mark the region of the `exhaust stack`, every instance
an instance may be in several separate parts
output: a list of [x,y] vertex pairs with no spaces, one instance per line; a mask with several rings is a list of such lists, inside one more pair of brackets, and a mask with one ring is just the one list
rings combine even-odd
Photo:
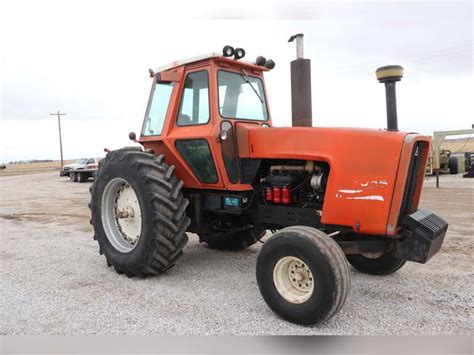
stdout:
[[376,76],[380,83],[384,83],[386,92],[387,123],[387,130],[398,131],[397,113],[396,96],[396,82],[401,80],[403,76],[403,67],[398,65],[391,65],[389,66],[380,67],[376,71]]
[[293,42],[296,38],[296,49],[297,59],[291,62],[291,90],[292,112],[292,126],[312,127],[312,108],[311,85],[311,66],[310,59],[304,59],[303,33],[299,33],[290,37],[289,42]]

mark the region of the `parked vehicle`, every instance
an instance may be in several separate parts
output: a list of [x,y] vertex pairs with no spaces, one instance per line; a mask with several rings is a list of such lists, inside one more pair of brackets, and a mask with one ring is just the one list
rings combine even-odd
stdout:
[[90,157],[88,158],[82,158],[77,160],[73,163],[69,164],[63,166],[63,168],[60,172],[60,176],[70,176],[70,172],[75,170],[88,169],[96,169],[101,158]]
[[[176,62],[150,72],[153,82],[139,143],[143,146],[116,150],[108,153],[91,188],[91,219],[100,254],[104,254],[108,266],[129,277],[161,274],[175,264],[188,240],[186,232],[196,233],[209,248],[239,250],[256,243],[269,229],[275,232],[263,245],[257,260],[256,275],[261,294],[270,308],[284,319],[300,324],[319,324],[333,317],[343,306],[350,288],[350,276],[348,262],[361,272],[373,275],[388,275],[397,271],[408,261],[425,263],[440,250],[448,227],[445,221],[429,210],[418,208],[431,137],[398,130],[395,101],[395,82],[402,78],[403,68],[399,66],[382,67],[377,70],[377,79],[386,85],[388,130],[314,127],[301,121],[307,117],[293,114],[293,127],[273,127],[262,74],[274,68],[275,63],[260,56],[254,63],[239,60],[246,54],[243,49],[225,46],[222,56],[216,53]],[[293,102],[312,97],[306,92],[295,92]],[[292,88],[303,76],[294,77],[292,69]],[[296,67],[306,59],[298,59],[290,63]],[[136,133],[130,132],[130,139],[137,141]]]
[[[452,174],[454,175],[458,173],[459,167],[458,157],[452,155],[451,151],[446,149],[441,149],[439,153],[439,166],[440,164],[439,173],[442,174]],[[435,175],[434,162],[434,154],[435,154],[432,148],[429,153],[428,159],[425,171],[425,175]]]
[[474,152],[466,152],[465,155],[465,174],[462,176],[465,178],[474,178]]
[[90,177],[91,178],[95,178],[97,174],[98,170],[98,164],[93,164],[95,165],[90,164],[92,165],[86,165],[86,167],[72,170],[69,173],[69,177],[72,182],[78,182],[82,183],[88,181]]

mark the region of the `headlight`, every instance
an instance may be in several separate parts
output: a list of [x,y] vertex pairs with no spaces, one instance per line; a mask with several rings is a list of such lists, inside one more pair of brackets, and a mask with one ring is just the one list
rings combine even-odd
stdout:
[[234,51],[234,59],[238,60],[239,59],[243,58],[245,55],[245,50],[241,48],[236,48]]
[[223,56],[226,57],[232,57],[230,56],[234,55],[234,48],[232,46],[228,45],[226,45],[223,49]]

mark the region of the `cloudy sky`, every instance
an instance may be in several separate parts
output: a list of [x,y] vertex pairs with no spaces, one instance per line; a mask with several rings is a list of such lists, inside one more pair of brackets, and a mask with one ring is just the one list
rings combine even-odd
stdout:
[[1,96],[0,147],[0,161],[36,158],[59,159],[57,120],[49,114],[58,110],[67,114],[62,122],[64,154],[67,159],[90,155],[100,156],[104,147],[117,148],[128,144],[127,132],[140,130],[151,82],[147,70],[175,60],[221,49],[226,44],[245,48],[249,61],[260,55],[274,59],[277,67],[265,77],[274,125],[285,126],[291,123],[289,62],[295,58],[295,46],[286,42],[291,35],[302,31],[305,35],[305,56],[312,59],[313,122],[314,126],[346,126],[384,128],[386,124],[384,88],[375,79],[374,71],[379,65],[400,64],[405,67],[405,77],[398,87],[399,128],[429,134],[437,130],[470,128],[473,122],[473,3],[469,1],[459,2],[385,2],[381,1],[325,2],[293,1],[289,2],[251,1],[227,2],[221,1],[41,1],[3,0],[0,4],[0,92]]

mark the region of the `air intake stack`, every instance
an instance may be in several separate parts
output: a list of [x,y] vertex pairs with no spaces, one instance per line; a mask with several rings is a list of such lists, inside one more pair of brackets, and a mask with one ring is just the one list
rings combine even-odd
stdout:
[[398,65],[391,65],[389,66],[380,67],[376,71],[376,76],[380,83],[384,83],[386,92],[387,123],[387,130],[398,131],[397,113],[396,94],[396,82],[401,80],[403,76],[403,67]]
[[311,85],[311,68],[310,59],[304,59],[303,33],[299,33],[290,37],[289,42],[293,42],[296,38],[296,47],[297,59],[291,62],[291,89],[292,111],[292,126],[312,127],[312,108]]

